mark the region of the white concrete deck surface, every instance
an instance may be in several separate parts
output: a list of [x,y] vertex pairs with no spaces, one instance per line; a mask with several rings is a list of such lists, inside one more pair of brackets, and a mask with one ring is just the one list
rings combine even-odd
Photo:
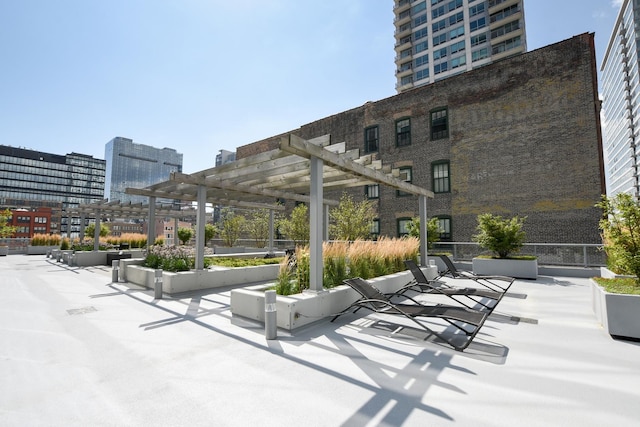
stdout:
[[289,335],[279,330],[278,340],[266,341],[262,326],[232,316],[229,309],[229,288],[154,301],[153,292],[125,283],[111,283],[111,271],[106,267],[72,268],[41,256],[11,255],[0,259],[0,425],[5,426],[484,426],[640,426],[640,343],[614,340],[597,325],[591,306],[589,279],[544,276],[535,281],[518,280],[464,354],[405,333],[391,334],[388,326],[396,320],[360,312],[340,317],[334,324],[326,320]]

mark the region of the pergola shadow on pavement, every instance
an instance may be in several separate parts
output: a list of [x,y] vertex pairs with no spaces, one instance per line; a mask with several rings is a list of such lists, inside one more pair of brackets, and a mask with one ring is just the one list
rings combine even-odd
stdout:
[[229,307],[231,287],[210,293],[198,292],[156,301],[151,291],[123,283],[111,283],[109,271],[80,269],[73,272],[42,261],[41,256],[11,256],[0,258],[0,339],[1,343],[0,425],[246,425],[258,422],[262,425],[479,425],[561,425],[565,426],[636,425],[638,418],[640,344],[611,339],[596,322],[590,303],[591,288],[588,279],[542,277],[534,281],[517,280],[513,287],[528,298],[503,298],[497,315],[537,320],[510,322],[488,320],[477,338],[478,344],[502,348],[505,353],[482,356],[454,351],[416,337],[395,335],[383,327],[389,319],[373,315],[348,315],[348,322],[321,322],[274,340],[265,340],[262,329],[232,316]]
[[[244,338],[244,331],[249,331],[261,338],[264,333],[264,326],[258,322],[253,322],[245,318],[232,318],[229,303],[219,296],[226,294],[233,288],[187,292],[169,299],[156,300],[146,288],[133,289],[128,284],[112,283],[107,285],[113,292],[91,295],[90,298],[126,296],[140,303],[154,307],[169,317],[138,325],[144,331],[170,327],[186,322],[260,350],[266,351],[289,362],[333,378],[374,394],[372,398],[342,424],[356,426],[381,422],[386,425],[403,425],[414,411],[428,412],[439,418],[454,421],[451,416],[439,409],[421,401],[423,395],[433,386],[444,387],[457,393],[465,393],[452,384],[443,383],[437,379],[440,373],[447,369],[453,369],[473,375],[473,373],[451,363],[453,356],[459,354],[443,343],[441,348],[436,344],[430,344],[419,336],[388,337],[392,331],[376,330],[370,320],[331,323],[317,324],[301,328],[293,333],[287,333],[278,340],[266,340],[266,346],[258,340]],[[366,381],[353,378],[337,369],[289,354],[283,343],[297,347],[310,346],[321,353],[349,360],[368,377]],[[362,350],[361,346],[370,348],[375,352],[389,352],[412,360],[405,366],[397,369],[372,359]],[[241,328],[243,332],[227,328],[220,328],[204,320],[211,316],[217,316]],[[367,336],[377,336],[382,339],[381,343],[372,343]],[[396,348],[398,344],[413,347],[412,352]],[[356,337],[341,333],[342,328],[356,333]],[[468,351],[465,356],[474,358],[474,351]],[[202,308],[203,303],[211,304],[214,308]],[[181,307],[184,312],[168,306]],[[365,334],[365,338],[358,338],[359,334]],[[318,343],[319,339],[328,343]],[[393,376],[388,375],[391,369]],[[326,359],[326,355],[319,360]]]

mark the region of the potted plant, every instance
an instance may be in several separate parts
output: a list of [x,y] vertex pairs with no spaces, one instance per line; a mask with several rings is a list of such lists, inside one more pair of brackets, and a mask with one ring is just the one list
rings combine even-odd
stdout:
[[[9,225],[9,221],[12,217],[12,212],[8,209],[0,210],[0,238],[5,239],[10,237],[17,231],[17,227]],[[0,242],[0,256],[8,256],[8,245]]]
[[593,308],[597,318],[610,335],[629,338],[640,339],[640,276],[640,202],[627,193],[620,193],[611,198],[604,196],[596,206],[602,209],[604,215],[599,225],[602,231],[603,247],[607,256],[607,268],[602,268],[602,277],[593,278]]
[[511,218],[503,218],[502,216],[486,213],[478,216],[477,234],[472,239],[482,247],[492,252],[491,256],[480,256],[473,258],[473,273],[479,275],[500,275],[519,278],[536,279],[538,269],[536,256],[518,256],[512,255],[519,252],[524,243],[526,235],[522,228],[527,217],[515,216]]

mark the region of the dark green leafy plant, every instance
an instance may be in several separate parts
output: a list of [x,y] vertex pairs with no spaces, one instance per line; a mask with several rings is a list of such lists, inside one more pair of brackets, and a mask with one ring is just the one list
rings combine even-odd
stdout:
[[486,213],[478,216],[478,225],[477,227],[478,233],[472,237],[480,246],[493,252],[499,258],[508,258],[510,254],[519,252],[524,243],[526,235],[522,228],[526,217],[521,217],[517,216],[510,218],[504,218],[501,216]]

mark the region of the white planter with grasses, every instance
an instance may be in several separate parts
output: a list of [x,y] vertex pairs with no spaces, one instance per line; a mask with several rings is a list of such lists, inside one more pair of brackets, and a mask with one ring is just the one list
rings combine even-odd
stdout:
[[61,245],[49,245],[51,246],[43,245],[30,245],[28,246],[27,247],[27,255],[45,255],[50,252],[54,249],[58,249]]
[[640,295],[622,294],[614,294],[608,292],[598,284],[595,280],[591,280],[592,286],[592,306],[598,322],[611,336],[625,338],[640,339]]
[[472,265],[473,273],[477,275],[496,275],[512,277],[523,279],[536,279],[538,274],[538,266],[537,259],[529,259],[507,258],[506,259],[494,258],[475,257],[472,261]]
[[[306,291],[300,294],[285,296],[278,295],[276,299],[277,319],[277,327],[287,330],[292,330],[330,317],[342,311],[359,298],[358,294],[345,284],[319,292]],[[233,315],[263,322],[265,313],[264,292],[275,284],[267,284],[231,290],[231,310]],[[408,283],[413,277],[409,271],[397,273],[368,280],[384,293],[396,291]]]
[[[278,276],[279,264],[242,267],[215,267],[215,269],[195,270],[180,272],[171,272],[163,271],[163,293],[172,294],[196,290],[208,289],[247,284],[258,282],[274,280]],[[154,280],[155,270],[126,262],[122,265],[124,269],[123,277],[129,282],[150,288],[154,288]]]

